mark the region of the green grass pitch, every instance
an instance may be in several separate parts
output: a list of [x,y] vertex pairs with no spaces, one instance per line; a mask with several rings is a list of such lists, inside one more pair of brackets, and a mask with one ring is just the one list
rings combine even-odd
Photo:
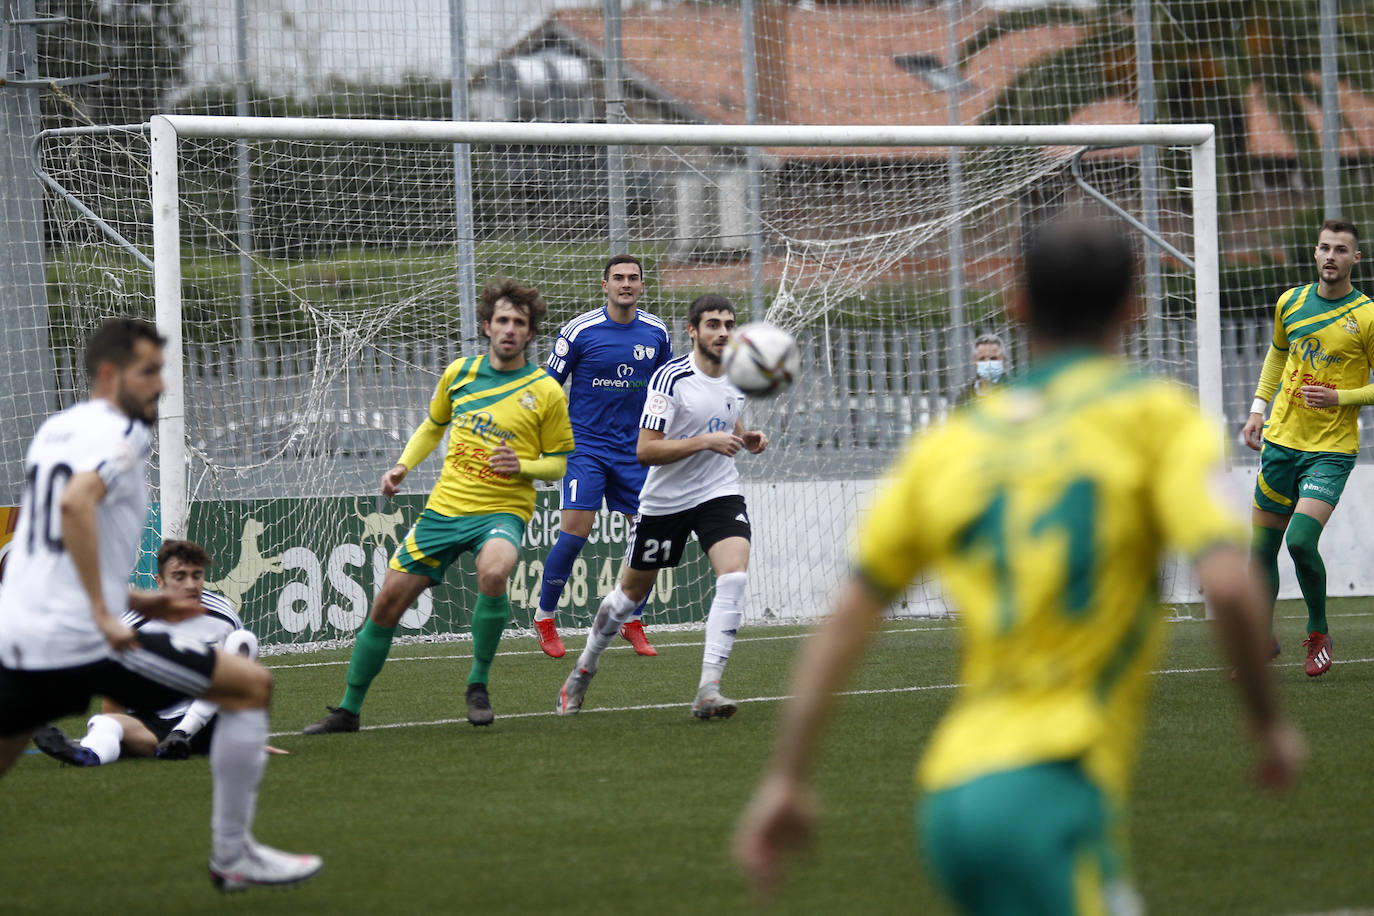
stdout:
[[[491,675],[496,724],[477,730],[461,720],[469,644],[398,646],[369,696],[359,735],[308,738],[294,733],[340,696],[347,652],[275,656],[274,744],[291,751],[268,764],[255,832],[265,843],[324,855],[326,868],[314,882],[292,891],[221,898],[207,880],[209,762],[128,761],[98,769],[65,768],[36,752],[23,756],[0,785],[0,911],[7,913],[145,912],[364,913],[949,913],[924,872],[912,840],[912,769],[928,731],[954,694],[956,637],[952,621],[891,621],[881,629],[828,734],[816,779],[822,814],[814,854],[793,863],[785,890],[768,908],[753,899],[729,857],[729,835],[770,747],[801,629],[769,626],[743,629],[726,677],[726,693],[744,702],[731,721],[697,722],[688,715],[700,661],[700,632],[658,633],[659,658],[638,658],[621,642],[605,657],[581,715],[565,720],[552,715],[554,697],[574,658],[547,660],[531,638],[505,640]],[[1336,664],[1324,678],[1308,679],[1302,673],[1302,610],[1283,603],[1278,628],[1285,649],[1277,670],[1285,708],[1307,737],[1310,759],[1301,787],[1284,797],[1261,794],[1248,786],[1249,758],[1234,694],[1202,620],[1171,622],[1169,646],[1158,673],[1137,778],[1132,836],[1138,884],[1154,914],[1310,914],[1374,908],[1374,599],[1332,601]]]

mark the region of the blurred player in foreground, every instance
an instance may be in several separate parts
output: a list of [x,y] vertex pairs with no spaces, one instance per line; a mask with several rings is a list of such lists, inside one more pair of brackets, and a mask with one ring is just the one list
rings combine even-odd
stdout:
[[1210,486],[1220,467],[1222,437],[1180,389],[1138,374],[1113,352],[1132,316],[1134,256],[1125,238],[1097,223],[1061,222],[1042,229],[1026,255],[1024,287],[1011,315],[1029,330],[1033,364],[1023,377],[953,416],[946,426],[918,439],[901,459],[860,530],[851,576],[836,599],[834,613],[802,650],[775,753],[734,837],[737,860],[763,890],[777,884],[781,849],[806,842],[812,818],[806,778],[823,722],[884,608],[923,568],[938,567],[963,629],[960,694],[929,740],[919,771],[919,834],[934,878],[965,913],[1112,913],[1136,900],[1125,863],[1126,807],[1151,667],[1159,652],[1163,627],[1155,589],[1159,561],[1170,545],[1188,554],[1217,620],[1217,637],[1242,674],[1238,683],[1259,749],[1261,781],[1281,787],[1295,779],[1302,742],[1277,711],[1265,663],[1268,645],[1261,594],[1248,572],[1243,529]]
[[0,775],[19,757],[35,726],[85,711],[93,695],[105,696],[130,709],[162,709],[190,695],[218,702],[220,718],[209,753],[213,781],[211,879],[224,891],[299,883],[321,870],[318,856],[285,853],[258,843],[251,834],[259,784],[265,770],[271,676],[265,668],[248,659],[160,633],[138,633],[120,620],[127,608],[148,617],[175,620],[203,612],[199,602],[159,592],[131,592],[129,585],[147,516],[146,473],[158,400],[162,391],[163,341],[151,324],[137,319],[111,319],[91,336],[84,356],[92,397],[45,420],[24,458],[27,484],[0,595]]
[[687,314],[692,350],[661,367],[651,378],[638,433],[637,457],[651,469],[639,498],[640,510],[627,550],[627,563],[616,588],[603,599],[589,631],[586,646],[556,699],[556,713],[566,716],[577,714],[603,652],[653,586],[660,569],[676,567],[694,532],[716,575],[716,588],[708,614],[701,676],[691,712],[697,719],[728,718],[738,705],[720,693],[720,680],[731,653],[742,614],[750,549],[751,528],[734,458],[743,449],[755,455],[764,451],[769,441],[762,431],[746,429],[740,419],[746,395],[726,378],[721,358],[736,324],[734,306],[724,296],[709,294],[694,299]]
[[[89,719],[85,736],[77,743],[55,726],[46,726],[34,732],[33,741],[46,754],[74,766],[93,766],[112,763],[125,756],[178,760],[208,754],[217,719],[217,705],[206,699],[184,699],[162,710],[128,710],[105,698],[101,712]],[[243,624],[234,608],[224,596],[204,590],[205,573],[210,557],[200,545],[186,540],[166,540],[158,551],[156,582],[160,590],[174,598],[199,602],[204,613],[175,622],[147,618],[133,610],[124,616],[123,623],[142,633],[162,633],[252,659],[257,658],[257,639]],[[282,750],[267,746],[268,753],[286,754]]]
[[473,659],[466,690],[467,720],[474,726],[489,726],[494,718],[488,691],[489,669],[511,611],[506,588],[535,503],[534,479],[559,480],[574,442],[563,390],[539,365],[529,363],[525,352],[548,308],[538,290],[508,278],[496,278],[484,287],[476,311],[482,334],[489,339],[487,353],[455,359],[442,374],[429,405],[428,416],[414,432],[397,463],[382,476],[381,491],[387,499],[395,495],[407,474],[433,451],[448,430],[449,443],[442,470],[421,515],[394,551],[383,584],[355,641],[340,707],[328,707],[327,715],[304,729],[305,734],[353,733],[360,729],[360,710],[367,692],[385,663],[401,616],[425,589],[441,583],[447,569],[467,550],[475,554],[478,596],[472,614]]
[[[1327,577],[1317,544],[1357,460],[1360,406],[1374,402],[1370,373],[1374,365],[1374,302],[1352,286],[1350,276],[1360,256],[1358,229],[1349,221],[1333,219],[1322,224],[1314,252],[1319,282],[1285,291],[1276,307],[1272,338],[1242,436],[1248,447],[1261,451],[1261,465],[1253,497],[1251,552],[1255,564],[1264,574],[1272,630],[1273,605],[1279,590],[1278,554],[1285,540],[1308,611],[1305,672],[1310,678],[1322,675],[1331,668],[1333,647],[1326,616]],[[1271,398],[1274,406],[1266,427],[1263,414]],[[1270,653],[1277,657],[1280,645],[1275,639]]]

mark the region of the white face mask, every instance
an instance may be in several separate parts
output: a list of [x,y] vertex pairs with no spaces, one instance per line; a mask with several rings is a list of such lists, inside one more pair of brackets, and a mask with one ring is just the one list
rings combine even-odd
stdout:
[[1002,360],[998,359],[992,360],[980,360],[976,362],[976,371],[978,378],[990,382],[997,382],[1002,378],[1004,371],[1004,364]]

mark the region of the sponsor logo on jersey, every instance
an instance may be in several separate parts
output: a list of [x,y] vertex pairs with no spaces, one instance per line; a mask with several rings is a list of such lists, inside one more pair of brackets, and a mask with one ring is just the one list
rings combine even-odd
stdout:
[[634,376],[635,368],[628,364],[623,363],[617,366],[617,377],[622,379]]
[[1301,340],[1299,344],[1300,359],[1316,369],[1321,368],[1327,368],[1342,361],[1341,356],[1325,352],[1318,338],[1312,337],[1306,337]]
[[707,424],[707,431],[711,433],[726,430],[729,426],[728,420],[717,417],[712,417]]
[[515,438],[515,434],[501,429],[496,423],[491,413],[487,411],[479,411],[474,413],[462,414],[454,419],[454,429],[468,429],[474,434],[485,441],[497,440],[499,444]]
[[648,384],[647,380],[640,380],[621,378],[602,378],[598,377],[593,379],[591,383],[592,388],[637,389],[646,389]]

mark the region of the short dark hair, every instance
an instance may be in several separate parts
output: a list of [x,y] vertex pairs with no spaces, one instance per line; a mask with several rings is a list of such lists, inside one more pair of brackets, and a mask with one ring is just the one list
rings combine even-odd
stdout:
[[709,311],[728,311],[733,315],[736,311],[735,307],[724,295],[709,293],[698,297],[690,303],[687,321],[689,327],[698,327],[703,314]]
[[1060,342],[1097,343],[1129,305],[1136,272],[1136,256],[1126,236],[1116,224],[1100,220],[1067,218],[1054,220],[1040,227],[1033,235],[1024,258],[1024,281],[1028,299],[1028,325],[1032,333],[1042,338]]
[[146,340],[161,348],[166,345],[166,338],[158,334],[155,325],[141,318],[109,318],[88,338],[84,354],[84,362],[88,378],[94,378],[99,367],[107,363],[112,363],[118,368],[125,368],[132,361],[137,340]]
[[642,278],[644,275],[644,270],[640,261],[637,257],[627,254],[617,254],[609,259],[603,270],[603,281],[608,280],[610,272],[612,267],[618,264],[631,263],[638,267]]
[[528,318],[532,334],[537,334],[541,320],[546,316],[548,307],[539,290],[508,277],[495,277],[486,284],[481,293],[476,311],[479,327],[492,319],[497,302],[503,298],[508,300],[513,305],[524,310]]
[[183,564],[208,569],[210,562],[210,557],[207,551],[197,543],[187,540],[167,540],[162,543],[157,555],[157,571],[160,576],[166,565],[173,560],[180,560]]
[[1345,218],[1329,218],[1323,222],[1319,230],[1319,235],[1321,231],[1329,231],[1339,233],[1348,233],[1353,237],[1356,243],[1357,250],[1359,246],[1360,235],[1355,223]]

